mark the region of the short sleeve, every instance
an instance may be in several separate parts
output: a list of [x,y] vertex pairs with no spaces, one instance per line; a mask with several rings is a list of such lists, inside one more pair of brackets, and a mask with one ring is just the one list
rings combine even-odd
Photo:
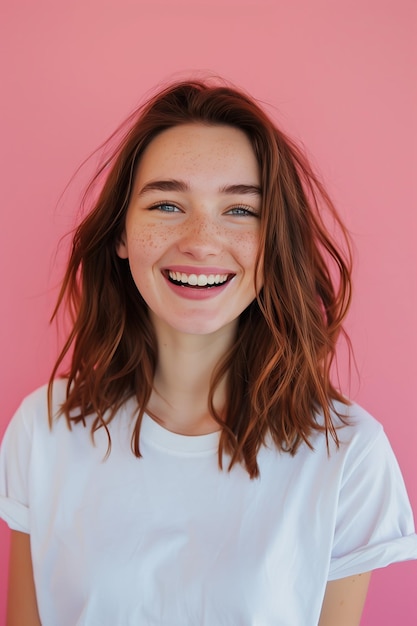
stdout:
[[333,547],[329,575],[329,580],[333,580],[383,567],[398,561],[417,559],[417,536],[414,531],[413,516],[403,480],[397,461],[384,431],[380,428],[369,445],[365,446],[357,458],[353,455],[347,455],[340,492]]
[[24,420],[23,410],[21,406],[14,416],[7,429],[0,448],[0,516],[8,525],[11,529],[29,533],[29,503],[28,486],[29,468],[31,453],[31,438],[29,430]]

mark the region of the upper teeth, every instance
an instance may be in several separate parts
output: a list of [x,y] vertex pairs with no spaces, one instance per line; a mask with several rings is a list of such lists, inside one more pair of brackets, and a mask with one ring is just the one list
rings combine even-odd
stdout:
[[180,282],[194,286],[202,286],[218,284],[224,283],[227,279],[228,275],[226,274],[211,274],[207,275],[203,274],[188,274],[180,272],[170,271],[169,270],[168,274],[170,278],[178,282]]

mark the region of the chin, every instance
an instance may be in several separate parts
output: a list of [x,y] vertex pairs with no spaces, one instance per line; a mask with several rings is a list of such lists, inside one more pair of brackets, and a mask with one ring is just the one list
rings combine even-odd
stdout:
[[229,336],[230,332],[234,332],[237,323],[237,319],[230,321],[218,321],[203,319],[197,320],[187,319],[180,319],[177,324],[172,319],[168,320],[163,320],[159,318],[153,320],[157,336],[159,330],[162,331],[164,327],[166,331],[180,335],[201,336],[201,337],[216,334],[224,334]]

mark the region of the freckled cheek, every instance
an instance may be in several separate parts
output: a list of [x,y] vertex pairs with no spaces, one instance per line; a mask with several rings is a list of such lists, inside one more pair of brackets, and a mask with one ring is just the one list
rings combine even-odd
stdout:
[[150,250],[155,251],[163,247],[166,247],[168,240],[167,231],[161,227],[156,226],[148,226],[132,232],[129,238],[129,247],[135,255],[140,255],[145,254]]
[[[260,243],[260,236],[258,232],[254,233],[242,233],[236,241],[236,247],[239,251],[240,257],[242,260],[242,265],[248,270],[252,269],[255,270],[255,265]],[[257,278],[258,290],[263,286],[263,258],[261,257],[257,274]]]
[[235,236],[235,242],[236,249],[241,251],[244,256],[249,260],[255,258],[257,254],[260,242],[260,238],[258,233],[248,232],[250,233],[242,233]]

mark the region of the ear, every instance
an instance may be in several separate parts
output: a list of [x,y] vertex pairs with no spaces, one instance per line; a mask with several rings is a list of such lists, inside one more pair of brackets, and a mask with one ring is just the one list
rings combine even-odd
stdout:
[[123,259],[127,259],[128,257],[128,250],[126,240],[126,233],[123,231],[122,235],[118,239],[116,243],[116,252],[119,257]]

